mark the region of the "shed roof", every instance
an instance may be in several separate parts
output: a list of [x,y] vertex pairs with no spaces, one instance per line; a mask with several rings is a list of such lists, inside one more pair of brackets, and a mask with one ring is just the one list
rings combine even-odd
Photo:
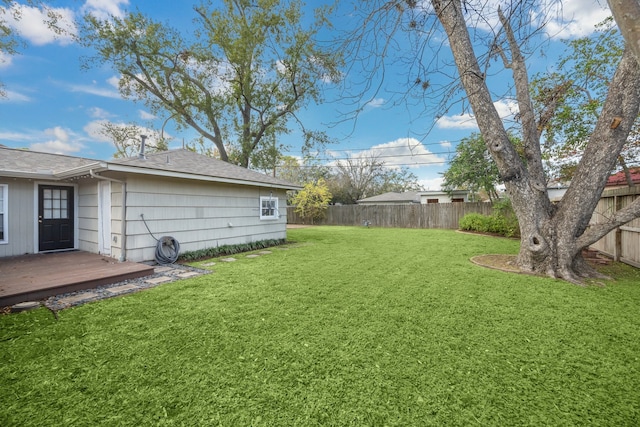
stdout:
[[[624,171],[619,171],[609,177],[607,181],[606,186],[624,186],[628,185],[627,179]],[[633,168],[629,168],[629,172],[631,176],[632,181],[634,185],[640,184],[640,167]]]
[[90,170],[94,172],[115,171],[138,174],[178,177],[188,179],[233,183],[237,184],[265,186],[288,189],[297,189],[301,187],[283,180],[184,149],[173,150],[149,154],[144,158],[127,158],[104,161],[56,154],[44,153],[0,147],[0,176],[40,178],[45,179],[64,179],[87,174]]
[[419,193],[412,191],[405,192],[389,192],[374,196],[358,200],[357,203],[413,203],[411,202],[419,203]]

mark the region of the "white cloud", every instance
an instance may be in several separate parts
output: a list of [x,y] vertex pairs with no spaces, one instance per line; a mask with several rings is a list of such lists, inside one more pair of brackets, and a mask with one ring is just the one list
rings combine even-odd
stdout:
[[44,132],[45,137],[52,138],[44,142],[37,142],[30,144],[29,148],[34,151],[45,152],[59,154],[70,154],[80,152],[84,147],[84,145],[78,141],[70,131],[59,126],[47,129]]
[[449,141],[442,141],[439,143],[441,147],[446,148],[448,148],[447,149],[452,147],[452,143]]
[[0,142],[14,142],[13,146],[27,147],[31,150],[35,151],[59,154],[71,154],[78,153],[86,148],[83,137],[66,128],[59,126],[42,130],[30,129],[23,132],[17,132],[13,131],[5,132],[0,131]]
[[93,118],[101,119],[105,119],[113,116],[113,114],[109,113],[109,112],[101,108],[97,107],[93,107],[89,109],[89,116]]
[[15,132],[4,132],[0,131],[0,141],[12,141],[17,142],[28,141],[33,140],[32,135],[23,133]]
[[442,184],[444,180],[441,176],[436,178],[432,178],[419,180],[418,183],[425,191],[441,191],[442,187]]
[[[444,116],[437,120],[436,127],[443,129],[478,129],[477,123],[474,116],[468,113],[457,115]],[[511,120],[518,110],[517,102],[513,100],[508,99],[495,102],[493,103],[499,115],[502,120]]]
[[146,111],[142,110],[138,110],[139,117],[144,120],[153,120],[157,118],[156,116]]
[[80,92],[103,97],[120,99],[121,97],[119,92],[108,88],[102,87],[97,86],[96,84],[92,85],[72,85],[74,84],[68,86],[72,92]]
[[106,80],[108,84],[117,89],[119,88],[120,77],[116,76],[113,76]]
[[[349,157],[354,159],[363,158],[374,157],[384,162],[385,166],[395,168],[399,168],[405,166],[412,169],[417,168],[434,165],[441,165],[447,160],[435,154],[429,150],[418,140],[414,138],[399,138],[399,139],[386,143],[373,146],[370,149],[348,154]],[[340,157],[345,158],[343,153],[337,155],[333,154],[339,159],[335,161],[339,162]]]
[[51,140],[46,142],[40,143],[35,143],[30,145],[30,149],[34,151],[50,153],[59,154],[72,154],[80,151],[85,147],[81,144],[77,143],[70,143],[57,140]]
[[[601,22],[611,14],[604,0],[564,0],[560,2],[556,0],[547,0],[552,18],[545,27],[545,32],[551,37],[564,39],[587,36],[594,32],[595,25]],[[539,20],[539,16],[533,16],[534,22]]]
[[468,114],[464,114],[449,116],[444,116],[437,120],[437,128],[448,129],[477,129],[477,124],[474,117],[472,115],[467,113]]
[[101,132],[103,124],[109,122],[103,119],[101,120],[95,120],[88,123],[82,128],[92,140],[100,142],[111,142],[111,140],[103,134]]
[[[544,30],[551,38],[567,38],[587,36],[593,32],[595,25],[611,15],[605,0],[543,0],[536,3],[536,9],[531,12],[530,20],[532,27],[539,28],[545,22]],[[498,16],[497,11],[499,7],[504,11],[511,10],[513,0],[484,0],[480,2],[470,2],[468,8],[469,12],[466,17],[469,24],[485,31],[490,31],[500,26]],[[477,10],[483,10],[482,14],[478,14]]]
[[124,10],[120,7],[121,5],[125,6],[129,4],[129,0],[87,0],[81,9],[82,13],[90,14],[102,20],[106,20],[113,16],[120,18],[124,17]]
[[[73,43],[77,28],[74,19],[74,13],[71,9],[65,8],[55,8],[44,6],[41,8],[20,4],[13,2],[9,11],[3,8],[7,25],[13,29],[19,35],[31,43],[39,46],[54,43],[58,43],[62,45],[67,45]],[[48,14],[56,16],[55,26],[60,30],[58,31],[52,29],[52,21]]]
[[0,97],[0,103],[4,103],[25,102],[30,102],[31,98],[21,93],[4,89],[5,97]]
[[369,107],[376,108],[382,107],[385,103],[385,99],[383,98],[375,98],[371,100],[365,104]]

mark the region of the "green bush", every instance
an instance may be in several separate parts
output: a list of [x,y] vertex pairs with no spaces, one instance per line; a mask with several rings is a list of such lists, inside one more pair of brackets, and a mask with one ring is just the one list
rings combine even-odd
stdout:
[[459,228],[463,230],[472,231],[486,232],[488,227],[488,218],[490,217],[477,213],[470,213],[465,215],[460,219],[459,224]]
[[518,221],[513,210],[509,199],[503,199],[493,204],[494,213],[488,216],[477,213],[471,213],[464,216],[460,219],[459,226],[461,230],[473,231],[487,233],[493,233],[503,235],[507,237],[519,237],[520,234]]
[[264,249],[270,247],[277,246],[286,243],[286,239],[270,239],[243,244],[218,246],[195,251],[190,251],[180,254],[179,260],[188,262],[203,259],[235,254],[255,250]]

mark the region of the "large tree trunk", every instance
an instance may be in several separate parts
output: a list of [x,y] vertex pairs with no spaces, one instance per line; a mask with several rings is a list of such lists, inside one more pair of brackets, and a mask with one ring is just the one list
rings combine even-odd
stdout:
[[460,77],[479,127],[489,150],[498,167],[520,224],[521,245],[517,261],[519,268],[524,271],[558,277],[577,283],[584,277],[598,276],[582,259],[581,250],[596,241],[610,230],[640,214],[640,199],[615,216],[608,224],[589,230],[589,221],[599,200],[607,179],[627,138],[640,106],[640,74],[635,55],[630,51],[626,52],[610,84],[608,96],[597,124],[568,191],[557,207],[549,202],[541,159],[539,137],[531,104],[526,66],[507,19],[500,13],[507,40],[505,48],[510,52],[510,59],[501,51],[506,66],[513,71],[517,98],[520,110],[524,148],[524,161],[518,155],[494,106],[483,74],[480,69],[466,25],[460,0],[431,0],[435,11],[447,34]]

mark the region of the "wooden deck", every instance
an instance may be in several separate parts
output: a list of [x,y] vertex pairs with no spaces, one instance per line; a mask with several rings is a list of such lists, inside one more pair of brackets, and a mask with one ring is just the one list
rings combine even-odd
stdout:
[[147,276],[154,273],[154,268],[148,265],[129,262],[120,262],[116,259],[86,252],[74,251],[43,254],[37,254],[14,257],[0,258],[0,307],[7,306],[27,301],[37,301],[51,296],[80,290],[89,289],[130,279]]

